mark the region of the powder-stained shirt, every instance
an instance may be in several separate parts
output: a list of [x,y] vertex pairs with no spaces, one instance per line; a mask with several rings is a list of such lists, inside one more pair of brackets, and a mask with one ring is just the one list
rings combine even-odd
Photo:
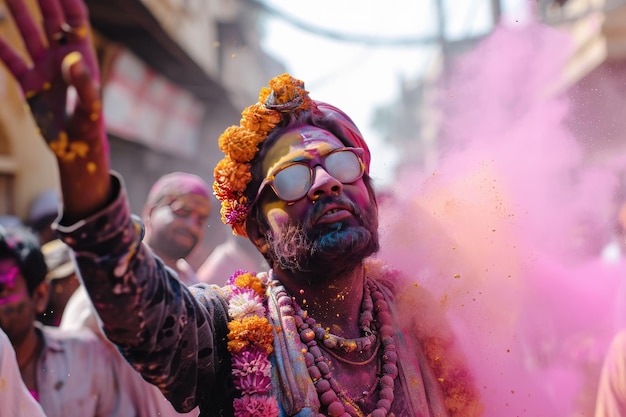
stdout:
[[7,335],[0,328],[0,417],[14,417],[18,416],[39,417],[45,417],[44,412],[32,396],[28,391],[22,380],[17,363],[15,353]]
[[60,325],[60,328],[73,331],[87,329],[93,332],[108,346],[114,357],[114,368],[124,392],[127,394],[135,409],[135,417],[197,417],[200,411],[196,408],[192,412],[182,414],[175,411],[170,403],[156,387],[143,379],[120,354],[115,346],[108,341],[102,333],[92,306],[84,287],[80,286],[69,300],[64,311]]
[[126,394],[120,385],[112,366],[113,360],[111,353],[101,341],[90,331],[70,332],[47,326],[38,326],[36,330],[43,335],[44,347],[36,363],[39,402],[47,417],[135,417],[134,407],[130,403]]
[[[198,404],[203,417],[233,415],[233,392],[230,358],[227,348],[228,321],[227,304],[217,287],[201,283],[187,288],[141,243],[143,229],[139,220],[131,216],[126,196],[120,179],[113,176],[114,199],[99,212],[75,224],[64,224],[62,218],[57,227],[62,238],[74,251],[83,282],[103,323],[103,329],[108,338],[116,344],[127,359],[146,379],[158,387],[179,411],[189,411]],[[402,329],[397,334],[399,374],[392,411],[399,415],[447,417],[444,394],[414,335]],[[273,374],[273,387],[284,394],[278,393],[281,416],[313,416],[319,403],[306,369],[297,376],[309,382],[301,393],[294,391],[287,380],[280,377],[281,368],[287,372],[303,360],[286,361],[301,356],[300,339],[284,339],[283,332],[275,332],[274,355],[283,354],[274,361],[277,366]],[[465,417],[475,416],[479,413],[461,413]],[[430,329],[436,326],[421,326]]]

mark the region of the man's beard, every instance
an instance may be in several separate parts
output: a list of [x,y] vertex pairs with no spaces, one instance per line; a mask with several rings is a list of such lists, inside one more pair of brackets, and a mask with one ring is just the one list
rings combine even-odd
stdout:
[[[269,254],[273,260],[275,267],[293,272],[332,275],[339,275],[356,267],[368,256],[379,250],[377,211],[374,204],[367,205],[364,211],[357,211],[355,206],[351,202],[344,200],[339,201],[332,198],[325,200],[316,201],[316,207],[312,210],[304,221],[290,223],[277,233],[269,231],[265,234],[269,245]],[[356,217],[330,224],[312,225],[310,219],[315,219],[329,202],[338,203],[350,206]]]

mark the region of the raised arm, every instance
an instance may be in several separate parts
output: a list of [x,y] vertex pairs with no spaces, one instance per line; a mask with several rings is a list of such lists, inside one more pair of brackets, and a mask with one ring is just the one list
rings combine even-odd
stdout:
[[[0,58],[20,85],[41,134],[57,158],[59,169],[65,220],[72,221],[83,218],[103,207],[110,199],[109,150],[103,123],[98,69],[95,56],[87,10],[82,0],[39,0],[42,17],[43,27],[39,27],[23,0],[6,0],[26,47],[28,57],[24,58],[5,40],[0,38]],[[69,88],[75,88],[77,95],[76,105],[68,110],[67,93]]]
[[[103,120],[98,71],[91,39],[87,10],[82,0],[38,0],[43,19],[43,30],[38,27],[22,0],[6,0],[26,45],[29,58],[24,59],[5,41],[0,38],[0,58],[19,83],[43,137],[58,160],[64,207],[58,230],[63,240],[73,249],[82,281],[98,313],[107,337],[119,346],[124,355],[145,378],[160,388],[177,409],[187,412],[204,400],[217,410],[225,397],[220,391],[218,373],[224,372],[219,359],[224,355],[227,317],[225,304],[217,292],[196,288],[196,298],[141,241],[143,235],[141,222],[131,219],[127,198],[121,179],[110,174],[109,151]],[[78,98],[75,106],[67,110],[67,91],[74,87]]]

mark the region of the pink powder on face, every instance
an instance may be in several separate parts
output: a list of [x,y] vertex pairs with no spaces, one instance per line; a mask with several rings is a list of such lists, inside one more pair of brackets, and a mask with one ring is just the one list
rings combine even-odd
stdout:
[[472,366],[485,403],[485,416],[593,415],[597,378],[603,356],[612,333],[617,289],[626,274],[625,263],[608,264],[600,258],[600,250],[607,242],[612,223],[612,197],[618,185],[616,171],[600,164],[590,164],[585,150],[564,124],[572,103],[550,92],[560,78],[571,49],[570,39],[563,33],[534,23],[523,27],[497,29],[489,38],[459,61],[442,92],[443,144],[436,166],[425,172],[407,165],[393,188],[401,191],[381,201],[381,257],[405,272],[409,280],[429,289],[444,308]]
[[[10,267],[7,271],[0,274],[0,293],[2,293],[4,288],[11,290],[15,288],[18,274],[19,274],[19,267],[14,265]],[[18,301],[24,298],[25,294],[24,292],[20,292],[22,293],[8,295],[4,297],[0,297],[0,306]]]
[[0,284],[10,288],[14,288],[16,284],[16,280],[19,273],[19,266],[13,265],[5,272],[0,273]]

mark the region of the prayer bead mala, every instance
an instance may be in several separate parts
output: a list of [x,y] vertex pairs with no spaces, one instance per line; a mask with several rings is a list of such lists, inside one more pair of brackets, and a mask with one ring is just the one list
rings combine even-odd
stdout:
[[[329,417],[359,417],[363,415],[354,402],[345,394],[332,374],[329,364],[330,360],[323,355],[322,351],[318,345],[318,341],[328,348],[335,348],[350,352],[369,348],[377,337],[381,338],[383,348],[381,374],[378,384],[379,396],[375,410],[368,416],[375,417],[393,417],[390,411],[394,398],[394,390],[395,380],[398,374],[396,345],[393,336],[393,330],[387,302],[375,284],[368,279],[366,283],[359,321],[360,327],[366,336],[356,339],[346,339],[332,335],[318,325],[314,319],[310,317],[294,302],[295,322],[304,346],[303,351],[305,362],[312,380],[316,388],[321,405],[326,408]],[[372,310],[375,314],[375,318],[378,325],[378,334],[371,330],[371,323],[374,318]],[[285,292],[282,296],[289,297]]]

